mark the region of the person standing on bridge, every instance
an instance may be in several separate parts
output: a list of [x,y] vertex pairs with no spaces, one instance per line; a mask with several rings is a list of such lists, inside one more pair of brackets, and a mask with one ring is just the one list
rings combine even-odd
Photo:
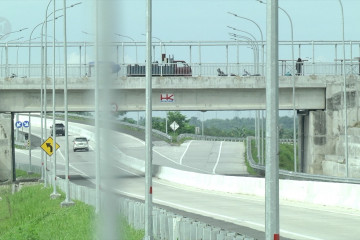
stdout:
[[297,76],[302,75],[302,67],[303,63],[300,57],[299,57],[296,63],[296,69],[297,73],[296,74]]

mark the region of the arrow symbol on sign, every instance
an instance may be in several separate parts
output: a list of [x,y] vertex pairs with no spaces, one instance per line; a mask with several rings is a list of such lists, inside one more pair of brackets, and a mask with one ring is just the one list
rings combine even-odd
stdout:
[[50,147],[50,152],[53,152],[53,148],[51,144],[52,143],[46,143],[46,145],[49,149]]

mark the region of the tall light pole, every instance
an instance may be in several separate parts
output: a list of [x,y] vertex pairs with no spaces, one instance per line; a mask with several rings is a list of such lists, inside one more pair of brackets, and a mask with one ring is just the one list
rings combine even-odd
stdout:
[[0,40],[4,38],[4,37],[9,35],[13,33],[16,33],[21,32],[29,28],[23,28],[19,30],[6,33],[4,35],[0,36]]
[[255,73],[260,73],[258,72],[259,70],[259,50],[258,43],[255,37],[250,33],[246,31],[242,30],[229,26],[227,26],[227,27],[236,31],[243,32],[251,36],[253,40],[252,43],[253,41],[254,46],[256,46],[257,52],[256,54],[257,64],[255,67]]
[[[159,41],[160,49],[161,55],[162,53],[162,40],[157,37],[153,36],[151,37]],[[156,56],[155,51],[155,46],[153,46],[153,56],[154,54],[153,58],[154,60],[153,61],[155,62],[155,54]],[[165,54],[166,53],[166,49],[164,45]],[[143,34],[141,35],[145,36],[147,35]]]
[[[293,25],[292,20],[290,16],[285,9],[284,9],[279,6],[277,7],[284,12],[287,16],[289,20],[291,28],[291,37],[292,57],[292,67],[293,71],[292,74],[292,81],[293,83],[292,88],[293,92],[292,90],[293,99],[292,97],[293,105],[293,149],[294,157],[293,155],[294,161],[294,172],[297,172],[297,153],[296,134],[296,118],[295,99],[295,62],[294,53],[293,34]],[[261,0],[255,0],[263,4],[267,4]]]
[[[63,16],[64,15],[61,15],[57,17],[55,17],[55,13],[58,11],[64,10],[62,9],[56,9],[54,8],[53,12],[52,12],[48,15],[47,16],[47,11],[49,6],[52,0],[50,0],[47,7],[46,12],[45,20],[34,27],[30,35],[29,40],[29,64],[28,77],[30,77],[30,65],[31,59],[30,61],[31,55],[31,38],[34,31],[38,26],[42,25],[42,29],[45,21],[46,27],[46,32],[47,30],[47,22],[54,21]],[[77,5],[81,4],[81,2],[79,2],[71,5],[65,8],[71,8]],[[46,20],[53,14],[54,14],[53,20]],[[46,39],[46,44],[47,42],[47,37]],[[47,35],[47,31],[45,34]],[[55,37],[55,34],[54,35]]]
[[349,168],[348,159],[348,144],[347,125],[347,100],[346,81],[345,62],[346,58],[345,57],[345,42],[344,23],[344,15],[342,1],[340,0],[339,1],[341,7],[342,23],[342,35],[343,55],[343,63],[342,67],[343,75],[343,86],[344,110],[344,122],[345,146],[345,151],[346,171],[346,177],[349,177],[349,171],[348,166]]
[[66,17],[66,0],[63,0],[63,5],[64,5],[63,9],[64,21],[64,99],[65,121],[65,179],[66,185],[65,190],[66,196],[65,200],[61,203],[61,206],[70,206],[74,204],[74,203],[70,198],[69,177],[69,146],[68,125],[68,109],[67,80],[67,38]]
[[[16,61],[16,65],[18,66],[18,54],[20,46],[17,47]],[[31,41],[34,40],[41,38],[39,37],[34,37],[36,38],[32,38]],[[18,67],[17,67],[17,71],[16,75],[18,76],[19,75],[18,71]],[[27,41],[23,41],[22,44],[26,43],[28,40]]]
[[[45,13],[45,17],[42,25],[41,32],[41,48],[44,49],[43,54],[41,68],[42,79],[42,83],[43,89],[42,87],[43,97],[43,113],[44,113],[41,117],[41,121],[45,121],[43,126],[45,131],[44,132],[44,138],[48,137],[47,126],[47,20],[48,16],[47,12],[52,0],[50,0],[48,3]],[[47,161],[47,156],[46,154],[44,158],[42,154],[42,161],[44,164],[44,187],[46,188],[48,185],[48,175],[47,170],[48,172]],[[45,36],[46,37],[45,42],[45,46],[43,45],[44,37]],[[44,24],[45,26],[45,35],[44,32]],[[51,185],[51,180],[50,183]]]
[[262,72],[263,77],[265,72],[264,68],[265,70],[264,57],[264,47],[263,34],[261,29],[258,24],[254,21],[250,19],[245,17],[239,16],[238,15],[234,13],[228,12],[230,14],[236,17],[244,19],[250,21],[256,25],[260,32],[262,45],[262,65],[263,63]]
[[266,141],[265,188],[265,232],[266,240],[280,239],[279,232],[279,167],[278,169],[279,161],[278,155],[279,151],[278,135],[279,101],[278,97],[279,87],[278,50],[278,0],[267,0],[267,8],[266,18],[267,28],[267,32],[266,36],[267,40],[267,59],[266,64],[267,66],[266,77]]
[[[29,28],[22,28],[22,29],[6,33],[4,35],[0,36],[0,40],[9,35],[15,33],[21,32]],[[2,53],[1,55],[1,66],[2,64]],[[2,68],[1,70],[1,76],[2,74]]]
[[151,134],[152,130],[152,67],[151,58],[152,53],[151,49],[152,43],[152,0],[147,0],[146,17],[147,15],[146,50],[146,114],[145,121],[146,119],[145,134],[146,159],[145,170],[145,206],[145,240],[153,240],[153,231],[152,210],[153,210],[152,203],[153,202],[152,193],[152,138]]
[[[130,39],[135,45],[136,55],[136,63],[138,63],[138,56],[137,45],[134,39],[128,36],[116,33],[114,33],[115,35],[126,38]],[[124,55],[124,50],[123,53]]]
[[256,69],[259,64],[258,57],[257,59],[258,53],[258,47],[256,43],[256,39],[255,41],[250,38],[245,36],[232,33],[230,33],[230,35],[236,38],[240,38],[244,39],[248,41],[252,47],[251,48],[253,49],[254,59],[254,66],[256,72]]
[[[29,41],[28,39],[29,44],[28,48],[29,50],[28,59],[29,57],[28,62],[28,76],[30,79],[30,73],[31,57],[31,43],[32,35],[36,28],[40,26],[41,25],[43,25],[43,22],[42,22],[38,24],[33,28],[33,29],[29,37]],[[55,18],[54,19],[54,21],[63,16],[64,15],[61,15]],[[53,20],[46,20],[46,22],[48,22],[53,21]]]
[[8,68],[8,43],[17,41],[23,38],[24,37],[19,37],[19,38],[12,40],[6,42],[5,53],[6,62],[5,73],[5,77],[9,77]]
[[[55,47],[56,21],[55,14],[53,14],[53,36],[54,34],[53,43],[53,80],[52,96],[53,108],[52,106],[53,110],[52,112],[53,116],[53,123],[52,127],[53,135],[53,155],[52,153],[53,159],[53,193],[51,194],[51,198],[57,198],[61,196],[58,192],[57,194],[56,179],[56,171],[57,167],[56,158],[56,143],[57,145],[56,138],[56,115],[55,117],[56,111],[56,102],[55,93],[56,89],[55,68],[56,61],[55,60]],[[56,4],[56,0],[53,0],[53,9],[55,13]]]

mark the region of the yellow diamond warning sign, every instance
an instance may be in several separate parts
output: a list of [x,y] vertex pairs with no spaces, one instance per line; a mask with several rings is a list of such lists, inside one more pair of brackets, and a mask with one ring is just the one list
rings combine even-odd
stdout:
[[[41,147],[50,157],[53,153],[53,148],[54,142],[52,137],[49,137],[41,146]],[[60,147],[56,142],[56,150]]]

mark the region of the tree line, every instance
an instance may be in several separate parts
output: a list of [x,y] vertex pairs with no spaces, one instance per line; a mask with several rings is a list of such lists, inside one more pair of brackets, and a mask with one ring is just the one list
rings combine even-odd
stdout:
[[[231,119],[206,119],[203,124],[199,118],[195,117],[188,118],[179,111],[172,111],[167,113],[167,125],[168,133],[174,132],[169,126],[175,121],[180,127],[175,131],[176,135],[187,133],[195,134],[195,128],[198,128],[201,135],[202,131],[202,126],[204,126],[204,135],[210,136],[231,137],[240,137],[255,136],[255,118],[243,118],[235,117]],[[279,138],[288,139],[293,138],[293,118],[286,116],[279,117]],[[159,117],[153,117],[152,120],[153,123],[152,128],[166,133],[166,119]],[[135,124],[138,122],[130,118],[124,118],[123,121]],[[145,126],[145,118],[141,117],[139,120],[139,125]],[[266,119],[264,119],[263,125],[265,126]],[[264,133],[265,135],[265,128]]]

